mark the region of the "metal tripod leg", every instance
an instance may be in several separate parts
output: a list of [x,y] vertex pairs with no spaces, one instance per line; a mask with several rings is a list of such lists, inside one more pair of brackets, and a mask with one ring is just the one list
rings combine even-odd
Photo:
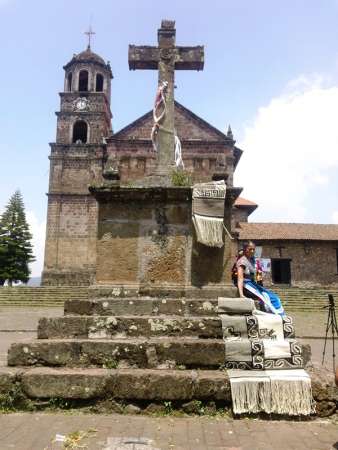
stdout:
[[327,320],[326,329],[324,345],[322,360],[322,366],[324,363],[325,356],[327,341],[328,333],[330,326],[330,310],[328,316]]

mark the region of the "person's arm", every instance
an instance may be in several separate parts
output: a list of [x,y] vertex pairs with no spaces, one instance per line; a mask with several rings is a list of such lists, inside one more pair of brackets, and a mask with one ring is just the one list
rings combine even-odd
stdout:
[[239,266],[237,270],[237,286],[239,291],[239,295],[241,298],[245,298],[243,291],[243,287],[244,271],[242,266]]

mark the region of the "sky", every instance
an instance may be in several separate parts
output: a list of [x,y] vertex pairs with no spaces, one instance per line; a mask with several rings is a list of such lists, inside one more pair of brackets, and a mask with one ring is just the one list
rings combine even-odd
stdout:
[[157,44],[157,31],[163,18],[176,20],[176,40],[178,45],[205,45],[205,67],[203,71],[177,71],[175,97],[189,109],[224,132],[230,123],[238,146],[244,151],[233,183],[244,188],[242,196],[260,204],[250,221],[338,223],[338,125],[338,0],[173,0],[166,2],[151,0],[0,0],[0,37],[1,49],[0,84],[0,213],[16,189],[20,189],[23,195],[28,219],[30,223],[37,260],[32,266],[32,276],[39,276],[42,269],[46,217],[50,142],[55,141],[56,123],[55,111],[59,109],[59,93],[63,88],[63,67],[73,55],[85,49],[87,41],[84,34],[90,23],[97,34],[93,37],[92,49],[111,63],[114,75],[111,102],[115,132],[151,109],[157,82],[156,71],[128,71],[128,44],[153,45]]

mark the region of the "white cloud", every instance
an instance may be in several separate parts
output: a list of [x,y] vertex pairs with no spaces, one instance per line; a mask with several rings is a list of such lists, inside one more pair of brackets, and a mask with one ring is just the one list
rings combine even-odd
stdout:
[[243,195],[261,205],[257,212],[258,220],[292,221],[304,221],[307,212],[304,207],[305,201],[313,188],[319,185],[325,185],[329,183],[328,170],[338,166],[338,86],[326,87],[324,78],[303,76],[288,84],[283,94],[271,100],[269,104],[259,109],[251,125],[245,129],[244,138],[238,145],[245,150],[237,170],[236,184],[245,188]]
[[333,222],[338,224],[338,211],[334,211],[332,214],[332,218]]
[[33,237],[32,241],[33,245],[33,251],[36,261],[31,264],[31,276],[40,276],[42,271],[43,265],[44,253],[45,237],[46,221],[39,221],[37,217],[33,211],[27,211],[26,214],[27,221],[30,227],[30,232],[32,233]]

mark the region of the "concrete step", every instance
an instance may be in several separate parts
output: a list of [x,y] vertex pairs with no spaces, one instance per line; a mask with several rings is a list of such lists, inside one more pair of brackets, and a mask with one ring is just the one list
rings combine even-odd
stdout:
[[189,317],[189,318],[177,316],[115,316],[63,316],[65,317],[47,318],[40,318],[38,326],[38,339],[45,339],[72,338],[80,338],[101,339],[113,337],[164,336],[192,336],[202,338],[222,338],[222,326],[220,317]]
[[217,300],[193,299],[179,299],[171,298],[167,299],[149,298],[115,298],[80,300],[72,300],[66,301],[64,310],[66,315],[72,315],[76,314],[83,315],[99,315],[103,316],[114,315],[158,315],[197,316],[203,316],[216,315],[218,311],[217,304]]
[[50,398],[81,399],[111,398],[125,400],[165,401],[208,400],[231,402],[231,391],[228,376],[225,371],[169,370],[143,369],[86,369],[78,368],[74,369],[42,367],[38,368],[22,369],[4,368],[0,369],[0,393],[5,392],[15,385],[21,387],[23,391],[28,397],[46,399]]
[[139,368],[150,368],[165,369],[178,367],[182,369],[203,368],[213,368],[217,369],[225,362],[225,348],[223,339],[201,339],[181,337],[177,338],[137,338],[102,340],[37,340],[12,344],[8,352],[8,366],[52,366],[85,367],[94,366],[112,368],[124,368],[128,367]]

